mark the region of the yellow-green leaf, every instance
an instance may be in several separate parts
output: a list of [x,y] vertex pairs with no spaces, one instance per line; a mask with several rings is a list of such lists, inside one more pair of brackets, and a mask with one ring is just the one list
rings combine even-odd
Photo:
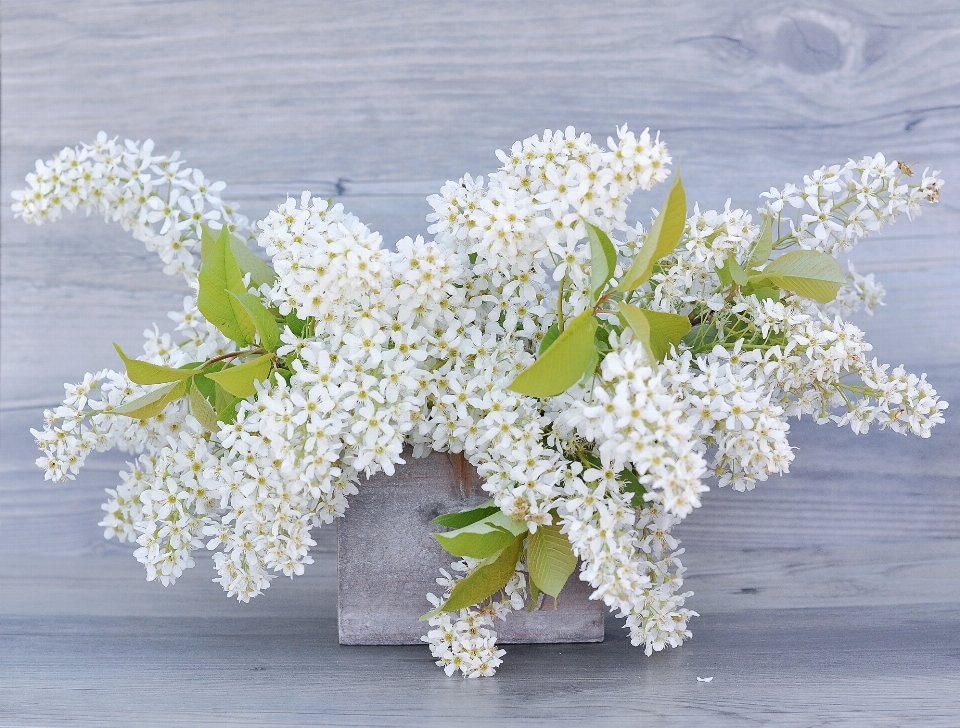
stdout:
[[595,301],[602,290],[613,275],[615,271],[617,255],[614,246],[605,231],[587,222],[586,225],[591,253],[591,288]]
[[199,273],[198,308],[205,318],[217,327],[225,335],[243,347],[251,343],[251,337],[246,334],[253,331],[252,324],[242,325],[238,317],[228,292],[239,293],[247,293],[243,283],[243,275],[233,255],[230,242],[231,236],[225,225],[217,238],[213,240],[209,230],[203,240],[203,262]]
[[541,591],[553,597],[557,598],[568,579],[576,568],[577,558],[566,535],[560,533],[560,525],[539,526],[537,530],[527,538],[527,565],[531,579]]
[[730,253],[726,261],[726,266],[733,282],[740,286],[746,285],[748,281],[748,276],[745,270],[737,261],[732,252]]
[[678,314],[648,310],[644,309],[644,313],[650,326],[650,345],[658,361],[662,361],[670,351],[671,346],[678,347],[683,337],[692,329],[688,317]]
[[558,322],[555,321],[546,331],[543,338],[540,343],[538,350],[538,356],[543,354],[543,352],[549,348],[556,340],[560,335]]
[[187,391],[187,381],[180,381],[166,385],[136,399],[126,403],[109,411],[110,414],[122,415],[141,420],[154,417],[162,412],[168,404],[183,397]]
[[678,170],[666,201],[646,237],[631,266],[624,276],[616,290],[623,292],[633,291],[649,279],[656,262],[673,251],[681,238],[686,222],[686,198],[680,175]]
[[500,509],[494,503],[491,498],[479,506],[469,509],[461,511],[448,513],[439,515],[433,519],[432,523],[454,529],[458,529],[472,524],[496,513]]
[[243,273],[250,273],[250,281],[253,286],[258,289],[263,285],[272,285],[277,275],[270,265],[250,251],[244,242],[235,237],[231,237],[230,246],[235,260]]
[[267,381],[273,365],[273,354],[266,354],[257,358],[239,365],[227,367],[218,372],[213,372],[205,375],[210,379],[216,382],[227,392],[239,398],[247,398],[256,394],[255,382]]
[[560,394],[575,384],[588,369],[594,358],[595,349],[594,336],[598,323],[591,309],[570,321],[564,330],[557,338],[528,369],[520,373],[507,389],[530,396],[544,398]]
[[253,344],[255,340],[256,331],[256,327],[251,317],[242,304],[236,297],[238,295],[230,291],[226,291],[226,295],[231,307],[234,317],[235,325],[241,336],[235,340],[242,345]]
[[752,249],[746,265],[747,269],[758,267],[767,261],[773,250],[773,241],[772,218],[764,216],[760,234]]
[[648,310],[620,302],[618,306],[621,315],[636,337],[642,344],[653,361],[661,361],[669,352],[671,346],[678,346],[683,337],[690,331],[691,325],[688,318],[682,315]]
[[600,360],[600,352],[595,341],[594,349],[591,355],[590,360],[579,380],[582,385],[588,386],[590,381],[595,374],[598,365]]
[[449,598],[441,607],[441,611],[446,612],[456,611],[479,603],[502,589],[514,574],[521,549],[522,536],[517,536],[512,543],[485,560],[470,574],[456,583]]
[[[233,235],[229,235],[230,247],[234,257],[242,273],[251,273],[250,282],[257,288],[265,284],[272,285],[276,277],[276,273],[269,264],[250,251],[245,242]],[[223,233],[224,227],[216,235],[208,226],[202,226],[201,243],[201,254],[202,260],[210,259],[212,247]]]
[[217,240],[219,233],[215,236],[213,230],[204,224],[201,228],[201,260],[205,261],[210,259],[212,254],[212,250]]
[[525,521],[518,521],[499,510],[488,516],[450,532],[433,534],[437,540],[446,551],[456,556],[465,556],[477,559],[484,559],[499,551],[528,530]]
[[631,329],[635,337],[643,346],[648,356],[652,362],[656,360],[650,344],[650,327],[643,310],[636,306],[620,302],[618,306],[620,316],[625,326]]
[[541,592],[536,583],[531,579],[529,584],[530,590],[530,597],[527,609],[528,612],[536,611],[540,600]]
[[[279,328],[275,319],[268,309],[263,304],[258,296],[247,293],[239,293],[227,292],[231,297],[235,313],[237,314],[238,321],[245,317],[249,323],[260,337],[260,345],[264,348],[272,351],[277,347],[280,337]],[[254,338],[251,332],[250,339]]]
[[215,432],[219,430],[219,427],[216,413],[213,407],[208,401],[197,387],[193,381],[190,388],[190,404],[191,414],[208,430]]
[[188,379],[192,376],[193,372],[189,370],[175,368],[158,365],[127,357],[120,347],[114,342],[114,347],[126,366],[128,376],[133,382],[144,385],[174,382]]
[[211,382],[214,388],[213,402],[217,415],[217,421],[229,424],[233,423],[235,420],[237,409],[241,399],[227,392],[218,384]]
[[793,292],[821,303],[827,303],[833,300],[846,279],[839,264],[831,255],[813,250],[796,250],[785,254],[773,260],[760,272],[750,277],[750,281],[755,285],[771,284],[779,288]]

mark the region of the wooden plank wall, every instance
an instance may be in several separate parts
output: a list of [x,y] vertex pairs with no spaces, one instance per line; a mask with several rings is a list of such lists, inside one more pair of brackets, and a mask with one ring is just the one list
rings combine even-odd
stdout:
[[[0,725],[123,723],[138,708],[141,724],[450,724],[465,708],[476,722],[512,714],[561,723],[603,714],[610,725],[633,724],[642,712],[679,725],[885,724],[956,725],[960,718],[957,624],[960,593],[960,431],[952,418],[927,442],[874,432],[867,438],[803,423],[793,429],[800,449],[793,473],[746,495],[714,491],[682,530],[699,619],[694,643],[646,662],[617,635],[598,647],[514,648],[499,678],[475,688],[438,676],[421,649],[336,647],[331,531],[324,533],[312,575],[275,587],[254,606],[230,605],[209,582],[209,562],[171,590],[143,584],[129,548],[103,541],[97,524],[102,488],[112,484],[122,456],[101,456],[76,484],[46,485],[35,468],[28,429],[82,372],[116,363],[111,341],[136,349],[143,328],[164,318],[185,294],[178,281],[161,275],[155,257],[118,229],[81,216],[38,228],[13,220],[8,201],[36,160],[99,132],[155,142],[228,185],[225,194],[256,220],[290,193],[334,194],[389,241],[425,232],[426,197],[448,179],[496,168],[495,150],[544,129],[573,125],[603,139],[620,124],[661,130],[682,167],[690,196],[705,206],[756,206],[757,194],[827,164],[878,151],[920,167],[941,168],[947,181],[941,205],[911,224],[905,220],[852,253],[859,270],[876,272],[888,290],[888,306],[863,323],[880,358],[924,370],[948,397],[960,395],[960,253],[956,232],[960,224],[960,6],[952,2],[611,2],[497,3],[157,2],[0,0],[0,157],[0,319]],[[663,196],[660,190],[636,198],[638,217]],[[154,685],[147,690],[116,664],[136,666]],[[710,669],[719,676],[710,686],[694,682],[694,671]]]

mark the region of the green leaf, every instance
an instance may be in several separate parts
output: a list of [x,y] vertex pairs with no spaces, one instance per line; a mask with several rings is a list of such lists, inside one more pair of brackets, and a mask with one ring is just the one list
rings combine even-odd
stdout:
[[650,344],[659,362],[670,352],[671,346],[678,347],[683,338],[691,330],[691,324],[687,316],[671,313],[648,310],[643,310],[650,327]]
[[543,398],[558,395],[574,385],[588,369],[595,354],[594,336],[598,323],[592,311],[588,310],[571,320],[553,344],[527,369],[519,374],[515,380],[509,385],[508,389],[530,396]]
[[812,299],[820,303],[827,303],[833,300],[846,279],[838,262],[831,255],[811,250],[796,250],[785,254],[773,260],[760,272],[750,277],[750,281],[756,285],[767,283]]
[[489,557],[507,546],[515,539],[528,531],[525,521],[517,521],[498,509],[495,513],[481,520],[447,533],[434,533],[435,537],[444,549],[453,555],[482,559]]
[[538,349],[538,356],[543,354],[556,340],[559,336],[559,322],[555,321],[546,331]]
[[502,589],[514,574],[522,545],[522,537],[517,537],[514,541],[482,562],[473,572],[455,584],[450,596],[441,607],[441,611],[446,612],[456,611],[479,603]]
[[586,223],[586,227],[591,251],[591,287],[594,300],[598,298],[599,294],[613,275],[615,271],[617,256],[616,251],[610,239],[604,231],[590,223]]
[[108,413],[127,416],[139,420],[148,419],[156,416],[162,412],[168,404],[183,397],[187,391],[187,381],[179,381],[167,385],[113,409]]
[[299,337],[303,335],[304,330],[306,326],[306,322],[298,318],[295,310],[292,310],[286,317],[286,323],[293,334]]
[[436,616],[437,616],[443,612],[442,605],[430,611],[419,617],[418,621],[421,622],[426,621]]
[[[234,315],[236,325],[241,333],[244,341],[251,345],[254,341],[257,330],[253,321],[244,307],[236,297],[238,295],[228,290],[226,293]],[[248,294],[238,294],[241,295],[250,295]]]
[[737,261],[732,253],[730,253],[726,261],[726,267],[733,282],[740,286],[746,285],[748,282],[748,277],[747,273],[741,265]]
[[780,289],[772,287],[762,286],[757,286],[752,283],[742,289],[742,293],[745,295],[755,295],[759,300],[770,299],[779,301],[781,293]]
[[715,268],[715,271],[720,279],[721,287],[724,288],[729,288],[733,283],[733,279],[727,266],[727,262],[725,260],[722,266]]
[[[244,314],[260,337],[260,346],[271,351],[277,348],[280,334],[278,325],[272,314],[263,304],[258,296],[247,293],[239,293],[228,292],[235,303],[234,309],[239,321]],[[236,306],[242,307],[242,312],[237,312]]]
[[594,468],[599,469],[603,469],[603,464],[599,457],[595,455],[588,453],[583,453],[580,455],[580,459]]
[[209,232],[204,240],[203,262],[199,274],[198,308],[205,318],[213,324],[226,336],[242,346],[249,345],[253,329],[252,324],[243,325],[238,318],[232,300],[228,293],[247,293],[243,283],[243,275],[232,253],[230,242],[230,233],[224,225],[218,238],[213,240]]
[[190,388],[190,407],[192,415],[208,430],[215,432],[219,430],[217,415],[213,407],[193,381]]
[[471,509],[439,515],[431,521],[435,524],[450,528],[457,529],[470,525],[497,512],[499,508],[493,504],[493,500],[491,499],[478,506]]
[[193,372],[187,369],[174,368],[158,365],[127,357],[120,347],[114,342],[114,347],[126,366],[128,376],[134,383],[146,385],[173,382],[188,379],[192,376]]
[[537,608],[541,592],[539,588],[531,578],[529,581],[530,593],[530,600],[527,607],[527,612],[534,612]]
[[677,314],[653,311],[622,303],[618,304],[620,313],[628,326],[633,330],[635,336],[644,346],[653,361],[661,361],[669,353],[671,345],[678,346],[683,337],[692,329],[689,319],[685,316]]
[[272,286],[277,274],[268,263],[251,252],[242,240],[231,236],[230,243],[230,248],[234,258],[243,273],[250,273],[250,283],[258,290],[263,284]]
[[595,346],[598,354],[604,354],[612,350],[610,344],[610,334],[614,327],[606,321],[600,321],[596,330],[594,338]]
[[600,360],[600,352],[596,346],[596,340],[595,342],[595,346],[591,356],[591,359],[579,381],[582,385],[587,386],[595,374],[598,365]]
[[746,265],[748,269],[758,267],[767,261],[773,250],[773,241],[772,218],[764,216],[760,234],[752,249]]
[[568,579],[576,568],[577,558],[566,535],[562,534],[558,525],[541,526],[527,538],[527,565],[531,579],[543,592],[557,598]]
[[696,347],[701,351],[705,350],[704,347],[710,348],[719,341],[718,331],[713,324],[692,326],[691,331],[681,340],[691,348]]
[[[211,403],[215,402],[216,390],[217,385],[204,374],[196,374],[192,381],[192,386],[200,390],[200,393]],[[205,372],[208,374],[222,369],[225,362],[218,362],[209,366],[211,368],[205,368]]]
[[623,292],[632,291],[649,279],[656,262],[673,251],[679,242],[686,224],[686,199],[680,175],[678,170],[664,206],[660,211],[632,265],[624,276],[616,290]]
[[[257,288],[265,284],[272,285],[276,277],[276,273],[268,263],[251,252],[243,241],[227,232],[231,252],[242,273],[251,273],[250,281]],[[202,226],[201,243],[201,256],[204,261],[209,260],[214,246],[220,236],[224,234],[225,226],[216,234],[207,226]]]
[[269,377],[273,364],[273,354],[267,354],[238,365],[227,367],[220,371],[205,375],[214,381],[229,393],[241,398],[247,398],[256,394],[255,382],[265,381]]
[[631,505],[638,506],[643,503],[643,495],[647,490],[640,481],[636,474],[630,469],[624,469],[618,475],[618,479],[624,483],[623,493],[631,493]]
[[651,360],[656,361],[650,342],[650,326],[644,313],[643,309],[633,305],[620,302],[618,304],[619,314],[625,326],[631,329],[636,339],[640,341]]
[[243,400],[227,392],[218,384],[211,382],[215,388],[215,392],[213,401],[217,414],[218,421],[228,424],[232,424],[235,420],[239,404]]
[[732,251],[726,258],[723,265],[715,270],[720,278],[722,287],[727,288],[735,284],[742,287],[748,283],[749,277],[746,271],[737,261]]
[[205,261],[211,258],[213,247],[216,243],[219,233],[215,236],[213,230],[204,224],[201,228],[201,260]]

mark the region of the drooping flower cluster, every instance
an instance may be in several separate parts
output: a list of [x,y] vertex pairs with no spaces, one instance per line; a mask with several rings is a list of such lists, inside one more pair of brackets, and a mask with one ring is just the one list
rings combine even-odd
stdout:
[[[871,424],[927,437],[946,406],[924,378],[868,360],[862,331],[842,317],[881,304],[882,286],[853,269],[832,303],[822,305],[764,277],[770,255],[793,247],[834,256],[904,212],[913,218],[923,201],[936,202],[942,182],[935,172],[910,185],[905,169],[879,156],[818,170],[797,186],[767,192],[757,220],[743,209],[693,210],[676,247],[659,257],[642,286],[618,288],[651,240],[652,231],[625,221],[630,194],[668,179],[670,156],[660,139],[622,129],[604,148],[570,128],[515,143],[493,175],[450,182],[429,199],[432,240],[404,238],[393,250],[342,206],[314,198],[288,199],[259,223],[257,241],[270,257],[277,277],[259,288],[244,278],[249,294],[281,324],[278,347],[244,349],[202,316],[194,294],[172,315],[182,339],[148,330],[143,361],[180,369],[269,354],[273,373],[237,402],[224,401],[216,427],[202,425],[194,405],[178,399],[144,420],[110,413],[137,398],[163,390],[106,370],[67,387],[67,398],[34,434],[44,455],[38,461],[49,479],[73,478],[89,452],[117,446],[139,454],[104,507],[106,536],[136,541],[149,578],[172,584],[202,546],[214,550],[218,579],[227,593],[245,601],[262,592],[276,573],[295,576],[311,563],[312,530],[343,514],[366,474],[395,472],[407,454],[461,452],[478,471],[496,507],[528,531],[559,528],[580,563],[580,574],[649,654],[690,637],[679,545],[670,529],[699,506],[709,478],[743,491],[790,467],[787,417],[809,415],[866,433]],[[56,219],[62,209],[95,208],[159,251],[168,271],[196,282],[201,223],[243,230],[243,222],[196,170],[180,170],[176,158],[152,157],[152,143],[118,145],[101,135],[96,145],[66,151],[28,177],[29,189],[15,194],[14,211],[33,223]],[[474,606],[433,615],[425,641],[447,674],[490,675],[501,662],[492,621],[524,606],[532,579],[521,558],[506,587]],[[580,381],[558,395],[540,399],[509,389],[573,320],[585,315],[595,318],[597,356]],[[613,301],[685,322],[689,334],[673,339],[662,357],[610,308]],[[482,562],[465,558],[438,580],[446,594],[429,599],[437,609]],[[596,289],[597,231],[608,237],[614,252],[606,282]]]
[[[496,646],[497,633],[493,629],[495,618],[505,619],[510,612],[523,609],[527,598],[526,582],[524,577],[525,567],[521,560],[514,575],[504,586],[503,599],[491,602],[483,608],[470,607],[453,612],[444,612],[428,619],[432,629],[421,639],[428,644],[437,664],[450,676],[459,671],[463,676],[473,678],[493,675],[502,662],[501,658],[506,652]],[[442,576],[435,581],[446,589],[440,598],[431,593],[426,596],[435,607],[439,607],[450,595],[459,578],[440,568]],[[451,570],[460,573],[467,573],[478,564],[469,558],[451,563]]]
[[848,260],[848,269],[847,280],[838,292],[835,300],[824,307],[824,313],[842,318],[848,318],[862,309],[869,315],[873,315],[877,307],[884,306],[885,289],[875,278],[873,274],[862,275],[857,272],[852,262]]
[[195,285],[199,262],[201,226],[226,224],[231,230],[245,236],[248,231],[246,218],[237,214],[238,205],[223,202],[219,194],[225,186],[224,181],[209,182],[200,170],[186,167],[177,152],[169,156],[154,155],[152,139],[141,143],[128,140],[122,145],[101,131],[95,143],[65,148],[50,161],[37,160],[35,171],[27,176],[28,189],[13,192],[13,212],[28,222],[38,224],[58,220],[64,211],[95,211],[111,221],[117,222],[162,258],[165,273],[183,276],[191,285]]
[[802,187],[788,183],[781,191],[774,187],[760,196],[767,200],[767,209],[779,222],[789,207],[799,210],[798,219],[789,219],[789,235],[803,248],[820,250],[834,255],[851,250],[860,240],[895,220],[904,211],[910,219],[921,213],[923,201],[937,202],[943,183],[938,171],[924,170],[918,185],[909,185],[906,178],[913,175],[911,170],[898,161],[887,162],[883,154],[858,160],[849,160],[846,164],[823,167],[804,177]]

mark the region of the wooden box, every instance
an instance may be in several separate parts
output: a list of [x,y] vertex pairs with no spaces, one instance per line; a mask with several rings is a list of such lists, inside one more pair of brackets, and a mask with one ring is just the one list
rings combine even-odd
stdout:
[[[413,458],[409,451],[405,453],[406,465],[399,466],[393,477],[380,474],[360,483],[360,492],[350,498],[350,505],[344,517],[338,520],[338,607],[340,644],[375,645],[419,644],[430,627],[417,619],[432,608],[425,596],[428,591],[440,595],[443,589],[435,581],[440,575],[438,569],[453,560],[430,534],[443,529],[430,522],[439,514],[467,508],[487,500],[475,470],[461,456],[435,452],[424,458]],[[592,589],[574,574],[567,582],[555,610],[552,597],[544,599],[538,611],[515,611],[504,620],[494,620],[499,643],[602,642],[604,634],[604,604],[588,598]]]

